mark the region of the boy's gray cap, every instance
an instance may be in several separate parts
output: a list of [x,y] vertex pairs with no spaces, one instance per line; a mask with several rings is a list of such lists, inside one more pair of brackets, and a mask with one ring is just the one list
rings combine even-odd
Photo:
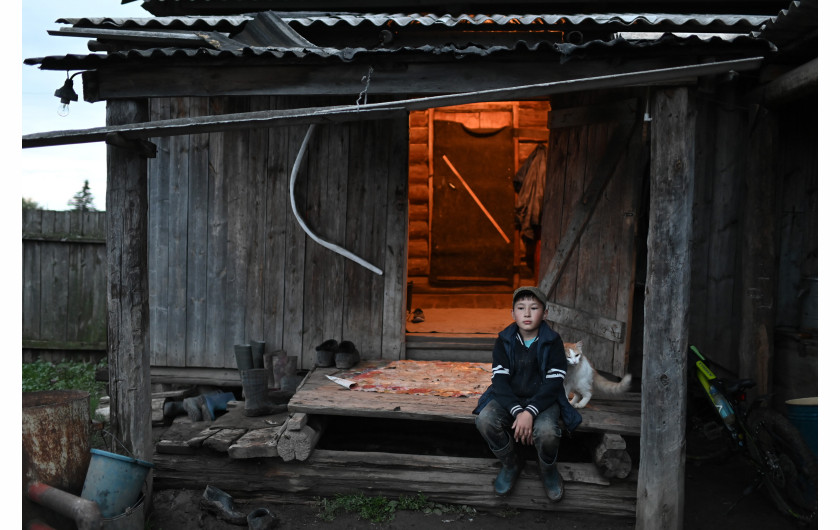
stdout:
[[525,292],[529,293],[539,300],[545,308],[547,305],[547,298],[545,294],[538,288],[534,286],[523,286],[516,289],[513,294],[513,300],[515,300],[519,294]]

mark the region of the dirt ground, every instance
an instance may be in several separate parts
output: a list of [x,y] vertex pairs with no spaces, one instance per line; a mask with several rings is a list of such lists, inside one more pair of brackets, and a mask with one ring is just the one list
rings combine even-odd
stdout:
[[[399,511],[392,522],[376,524],[359,518],[358,514],[342,512],[330,523],[318,517],[318,508],[313,504],[255,504],[236,498],[236,509],[246,514],[257,508],[266,508],[275,516],[275,529],[319,528],[339,530],[348,529],[379,529],[428,528],[473,529],[492,528],[496,530],[528,528],[557,528],[587,530],[614,530],[634,528],[634,521],[610,519],[595,513],[586,515],[524,510],[501,512],[479,511],[475,516],[431,515],[410,511]],[[735,459],[724,464],[708,463],[698,467],[692,464],[686,466],[684,529],[689,530],[759,528],[763,530],[783,530],[802,528],[795,523],[785,518],[777,511],[760,490],[733,504],[750,481],[751,471]],[[202,510],[199,503],[203,490],[164,490],[154,493],[153,511],[148,528],[155,530],[178,530],[197,529],[220,530],[243,528],[220,520],[212,513]],[[312,500],[301,498],[302,503]]]

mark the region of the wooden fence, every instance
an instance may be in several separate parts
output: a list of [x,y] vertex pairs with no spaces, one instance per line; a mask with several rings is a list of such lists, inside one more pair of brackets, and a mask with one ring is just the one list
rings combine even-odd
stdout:
[[106,212],[22,210],[23,261],[22,270],[22,345],[24,362],[36,359],[55,360],[71,357],[76,360],[96,360],[105,356],[107,335],[106,316],[106,283],[107,261],[105,249]]

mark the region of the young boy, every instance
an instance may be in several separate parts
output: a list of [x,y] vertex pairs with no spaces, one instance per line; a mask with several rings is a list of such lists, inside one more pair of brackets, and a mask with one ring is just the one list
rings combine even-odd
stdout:
[[563,481],[557,470],[556,462],[563,425],[570,432],[581,422],[580,414],[569,404],[563,384],[567,365],[562,338],[544,322],[547,298],[537,287],[519,287],[514,293],[512,313],[515,322],[500,332],[494,346],[491,384],[481,397],[475,411],[477,428],[493,452],[501,461],[502,467],[494,482],[495,493],[502,497],[510,492],[524,464],[516,454],[515,443],[535,446],[538,458],[541,477],[548,497],[553,502],[559,501],[564,493]]

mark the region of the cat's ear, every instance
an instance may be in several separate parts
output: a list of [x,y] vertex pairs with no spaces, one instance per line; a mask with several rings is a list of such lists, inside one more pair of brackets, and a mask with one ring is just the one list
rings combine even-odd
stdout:
[[575,345],[576,348],[582,350],[583,342],[584,341],[578,341]]

